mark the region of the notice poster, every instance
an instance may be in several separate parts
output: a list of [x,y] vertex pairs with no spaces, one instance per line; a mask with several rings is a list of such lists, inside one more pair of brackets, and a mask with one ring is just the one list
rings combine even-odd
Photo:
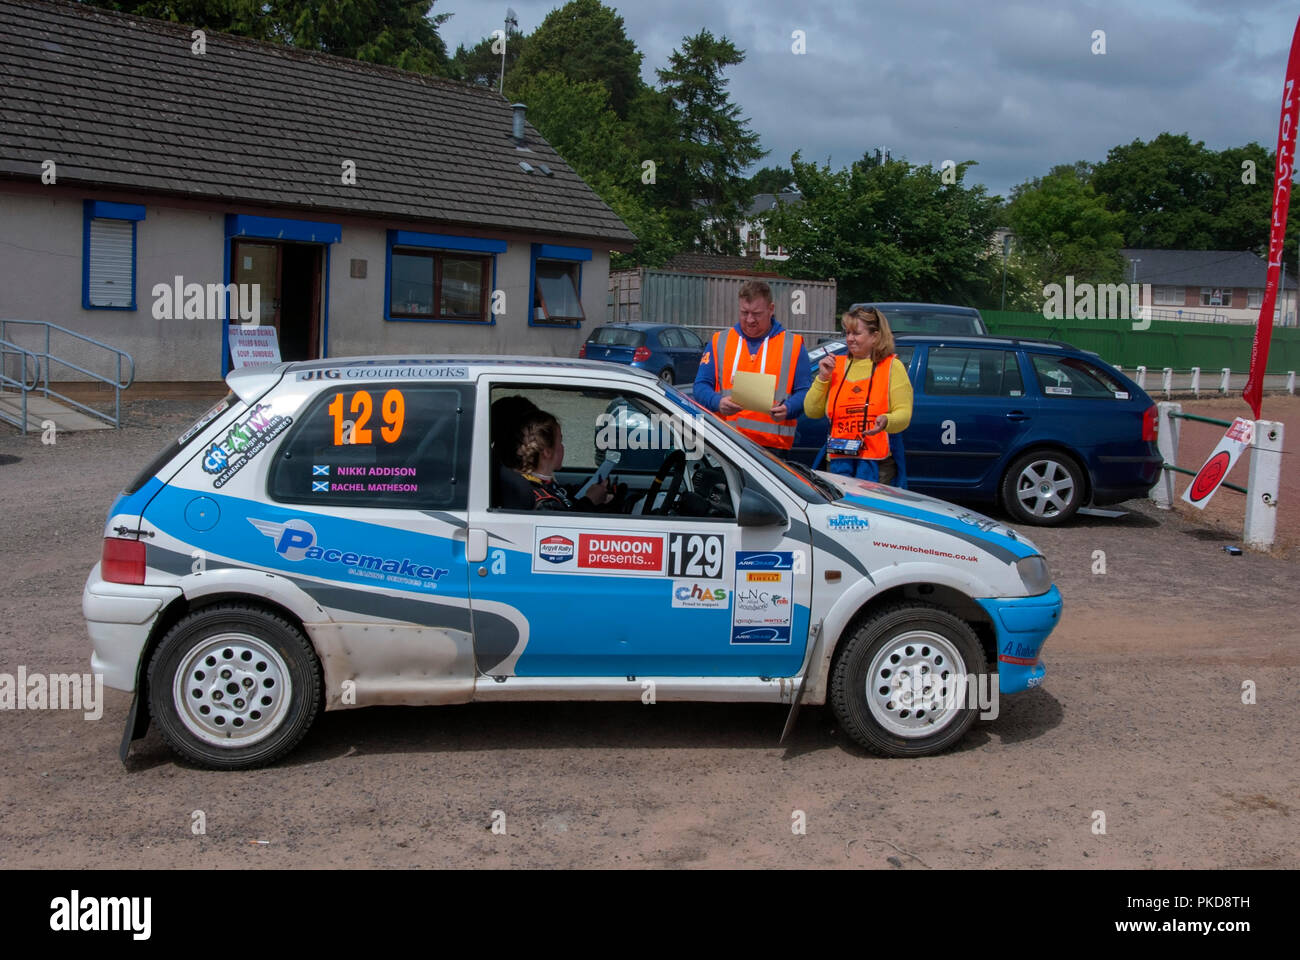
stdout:
[[279,364],[281,361],[276,328],[272,326],[233,325],[229,327],[228,339],[233,370],[248,367]]
[[1241,418],[1236,418],[1207,460],[1197,473],[1183,495],[1182,500],[1203,510],[1243,451],[1253,443],[1254,425],[1252,421]]

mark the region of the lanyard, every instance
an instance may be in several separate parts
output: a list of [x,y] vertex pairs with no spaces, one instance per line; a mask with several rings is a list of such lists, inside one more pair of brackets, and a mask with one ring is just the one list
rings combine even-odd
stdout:
[[[737,371],[742,349],[748,351],[748,341],[744,339],[742,333],[742,342],[735,352],[731,377],[733,383]],[[765,372],[768,346],[772,333],[771,330],[762,343],[762,360],[759,372]]]

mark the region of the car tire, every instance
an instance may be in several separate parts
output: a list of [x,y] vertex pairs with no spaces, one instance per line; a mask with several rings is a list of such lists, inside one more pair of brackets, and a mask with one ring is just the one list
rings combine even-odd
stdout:
[[1063,524],[1073,517],[1082,504],[1085,491],[1083,471],[1071,456],[1052,450],[1029,451],[1015,459],[1005,474],[1001,487],[1001,499],[1004,509],[1016,521],[1031,525],[1052,526]]
[[320,709],[323,686],[320,665],[314,650],[300,630],[284,618],[249,604],[223,603],[191,613],[173,626],[160,643],[148,666],[149,710],[165,741],[176,752],[191,762],[212,769],[246,769],[270,764],[292,750],[304,737]]
[[830,677],[830,703],[843,730],[857,743],[878,756],[913,757],[934,754],[949,748],[964,736],[978,714],[965,687],[955,680],[958,674],[973,683],[988,670],[983,649],[972,628],[950,612],[932,604],[912,603],[889,606],[859,624],[838,654]]
[[673,385],[675,381],[673,370],[671,367],[666,367],[660,372],[659,377],[660,380],[667,385]]

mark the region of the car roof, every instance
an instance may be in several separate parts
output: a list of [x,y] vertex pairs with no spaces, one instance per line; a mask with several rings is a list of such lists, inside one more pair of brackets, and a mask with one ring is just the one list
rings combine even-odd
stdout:
[[[1002,337],[994,335],[954,335],[950,336],[931,334],[895,334],[895,344],[908,346],[927,345],[967,345],[985,348],[1008,347],[1021,347],[1056,350],[1100,358],[1098,353],[1061,341],[1040,338]],[[822,347],[831,343],[844,344],[844,337],[840,336],[816,345]]]
[[680,325],[672,324],[663,324],[643,322],[614,322],[600,325],[592,330],[593,335],[598,330],[608,328],[627,329],[644,332],[669,327],[675,327]]
[[[227,375],[226,382],[242,400],[266,391],[284,376],[312,371],[339,370],[357,370],[364,368],[401,368],[403,372],[372,379],[390,379],[399,377],[404,380],[424,382],[470,381],[483,374],[538,372],[564,370],[592,375],[598,379],[639,378],[658,385],[658,377],[636,368],[601,361],[555,357],[471,355],[461,356],[437,355],[345,357],[292,362],[234,370]],[[371,377],[348,377],[344,382],[360,385]],[[318,381],[323,384],[338,383],[332,378]],[[449,368],[464,368],[463,373],[457,369],[453,377]]]
[[948,313],[966,315],[979,315],[978,309],[972,307],[946,304],[942,304],[907,302],[871,302],[853,303],[849,308],[872,307],[884,310],[908,308],[938,313]]

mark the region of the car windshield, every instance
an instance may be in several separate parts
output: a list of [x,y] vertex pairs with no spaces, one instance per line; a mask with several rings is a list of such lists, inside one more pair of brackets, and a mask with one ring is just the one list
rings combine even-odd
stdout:
[[975,313],[960,313],[896,307],[883,311],[894,334],[925,334],[947,336],[980,335],[984,333],[978,317]]
[[672,386],[665,385],[665,392],[669,400],[695,417],[706,416],[712,419],[715,424],[725,429],[732,440],[769,468],[774,475],[789,489],[809,502],[820,503],[839,499],[841,495],[838,488],[802,465],[794,462],[787,462],[738,431],[688,394]]
[[618,327],[602,327],[593,332],[589,342],[595,345],[637,347],[644,343],[645,335],[642,331]]

